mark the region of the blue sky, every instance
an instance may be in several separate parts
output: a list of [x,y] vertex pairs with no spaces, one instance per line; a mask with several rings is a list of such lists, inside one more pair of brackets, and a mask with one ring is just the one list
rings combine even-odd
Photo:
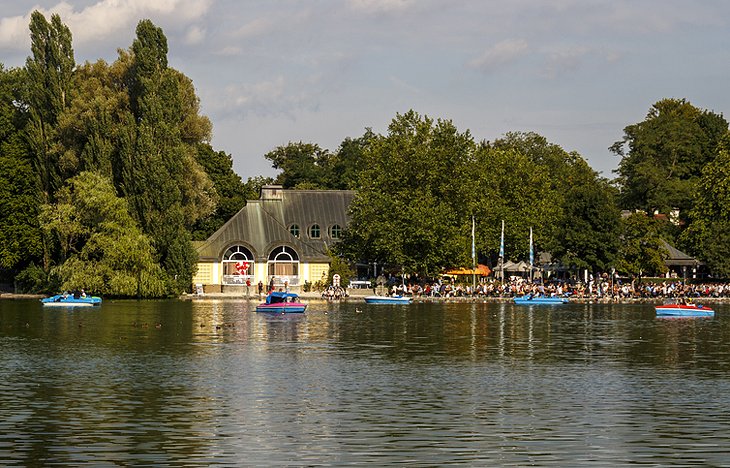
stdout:
[[476,140],[493,140],[510,131],[536,131],[567,150],[579,152],[593,167],[611,179],[619,160],[606,149],[623,135],[623,127],[643,120],[651,105],[662,98],[685,98],[698,107],[725,114],[730,107],[730,27],[730,1],[619,0],[493,1],[481,0],[241,0],[158,0],[36,1],[0,0],[0,60],[6,67],[21,66],[29,53],[28,23],[31,11],[57,12],[73,32],[76,62],[116,59],[116,49],[130,47],[137,22],[147,17],[163,28],[168,39],[170,64],[192,78],[204,112],[213,122],[213,146],[232,155],[236,172],[244,177],[276,174],[262,155],[291,141],[312,142],[334,151],[345,137],[359,137],[368,127],[382,134],[396,114],[412,109],[431,118],[451,119],[460,131],[469,130]]

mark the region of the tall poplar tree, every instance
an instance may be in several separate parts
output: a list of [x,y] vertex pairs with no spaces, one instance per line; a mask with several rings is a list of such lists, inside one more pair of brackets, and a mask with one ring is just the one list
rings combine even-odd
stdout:
[[27,77],[23,69],[6,70],[0,63],[0,169],[0,237],[0,281],[9,281],[21,270],[33,262],[40,262],[42,258],[42,245],[37,216],[41,198],[38,189],[27,142],[24,138],[28,115],[18,103],[22,102],[22,89]]
[[75,63],[72,45],[72,36],[68,27],[62,23],[59,14],[53,14],[49,23],[41,12],[35,11],[31,14],[30,31],[32,56],[26,60],[27,82],[28,90],[26,98],[31,118],[28,127],[28,139],[34,158],[36,171],[39,177],[40,187],[47,201],[53,200],[55,192],[63,183],[61,160],[62,152],[58,141],[57,126],[59,117],[69,104],[69,95]]
[[190,286],[198,256],[192,246],[190,229],[198,219],[212,212],[215,202],[215,193],[212,183],[195,159],[196,148],[193,144],[209,138],[210,126],[206,119],[197,115],[197,98],[190,100],[192,84],[173,69],[168,68],[167,55],[167,40],[162,30],[147,19],[137,25],[137,34],[131,49],[132,59],[127,78],[131,115],[126,129],[121,137],[118,173],[119,184],[144,232],[152,236],[160,263],[169,277],[170,293],[178,293]]

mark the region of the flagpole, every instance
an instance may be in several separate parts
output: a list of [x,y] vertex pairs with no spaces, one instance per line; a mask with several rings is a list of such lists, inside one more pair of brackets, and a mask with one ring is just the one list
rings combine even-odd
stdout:
[[530,227],[529,248],[529,252],[530,274],[530,282],[534,281],[533,280],[533,265],[534,261],[533,240],[533,236],[532,227]]
[[475,218],[476,217],[472,216],[472,264],[473,277],[472,294],[476,286],[476,263],[475,240]]
[[501,280],[504,281],[504,224],[504,220],[502,220],[501,236],[500,245],[499,258],[500,260]]

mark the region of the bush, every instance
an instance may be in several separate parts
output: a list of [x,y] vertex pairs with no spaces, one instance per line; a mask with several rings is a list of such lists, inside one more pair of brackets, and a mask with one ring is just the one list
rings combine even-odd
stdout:
[[18,293],[54,293],[60,290],[60,279],[55,273],[48,273],[39,266],[32,263],[16,276],[16,288]]

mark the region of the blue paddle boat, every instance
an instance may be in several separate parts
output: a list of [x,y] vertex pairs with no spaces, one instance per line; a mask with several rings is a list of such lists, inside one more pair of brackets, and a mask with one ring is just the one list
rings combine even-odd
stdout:
[[569,303],[569,299],[564,297],[543,296],[539,296],[528,294],[518,297],[514,297],[514,303],[520,305],[556,305]]
[[397,296],[379,296],[376,295],[372,296],[365,296],[364,299],[366,303],[371,304],[408,304],[413,301],[413,297]]
[[79,307],[88,307],[101,305],[102,301],[101,297],[84,295],[64,293],[41,299],[42,306]]

